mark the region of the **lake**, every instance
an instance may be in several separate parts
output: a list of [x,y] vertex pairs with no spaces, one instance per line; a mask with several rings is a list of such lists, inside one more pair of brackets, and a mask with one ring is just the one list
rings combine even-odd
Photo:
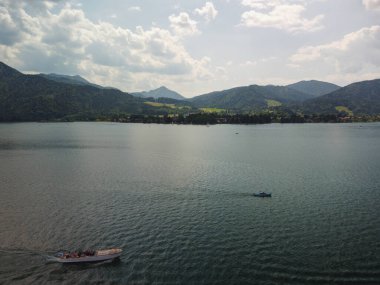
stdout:
[[[0,125],[0,283],[68,284],[79,283],[136,284],[380,284],[380,124],[294,124],[192,126],[103,123],[19,123]],[[64,265],[46,262],[46,256],[60,249],[71,249],[121,247],[124,251],[119,261],[85,265]],[[253,192],[272,191],[272,198],[252,197]]]

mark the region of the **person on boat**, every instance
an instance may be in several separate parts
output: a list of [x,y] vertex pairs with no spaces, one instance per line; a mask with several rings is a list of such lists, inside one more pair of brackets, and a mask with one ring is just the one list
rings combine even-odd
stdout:
[[94,255],[94,251],[90,250],[89,251],[88,249],[84,251],[85,256],[93,256]]

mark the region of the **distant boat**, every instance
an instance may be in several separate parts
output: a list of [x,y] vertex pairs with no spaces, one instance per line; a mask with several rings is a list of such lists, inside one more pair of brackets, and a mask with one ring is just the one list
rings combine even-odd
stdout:
[[59,251],[48,260],[62,263],[80,263],[99,262],[108,260],[112,260],[118,258],[122,253],[122,249],[118,248],[113,248],[111,249],[107,249],[92,251],[93,250],[79,251],[70,252],[68,251]]
[[271,193],[261,192],[257,193],[254,193],[253,196],[258,197],[271,197],[272,195]]

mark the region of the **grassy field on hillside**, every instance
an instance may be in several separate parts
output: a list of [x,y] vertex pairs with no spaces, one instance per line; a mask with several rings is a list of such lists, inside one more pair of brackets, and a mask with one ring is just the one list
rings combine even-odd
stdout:
[[339,112],[344,112],[351,116],[353,116],[353,112],[348,108],[344,106],[338,106],[334,108]]
[[177,108],[175,104],[170,104],[155,102],[144,102],[145,104],[155,107],[161,107],[159,108],[163,107],[170,108],[174,109]]
[[225,109],[217,108],[200,108],[201,111],[205,113],[225,113],[226,111]]
[[269,107],[278,107],[282,105],[282,103],[278,101],[269,99],[267,100],[266,100],[268,108]]

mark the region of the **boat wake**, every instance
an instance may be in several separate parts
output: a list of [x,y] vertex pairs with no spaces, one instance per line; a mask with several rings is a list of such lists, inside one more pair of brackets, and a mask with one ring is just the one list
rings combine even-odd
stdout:
[[16,249],[12,249],[0,248],[0,254],[9,255],[19,255],[38,256],[47,256],[48,253],[54,251],[47,251],[49,252],[36,250],[26,249],[21,249],[23,248]]

